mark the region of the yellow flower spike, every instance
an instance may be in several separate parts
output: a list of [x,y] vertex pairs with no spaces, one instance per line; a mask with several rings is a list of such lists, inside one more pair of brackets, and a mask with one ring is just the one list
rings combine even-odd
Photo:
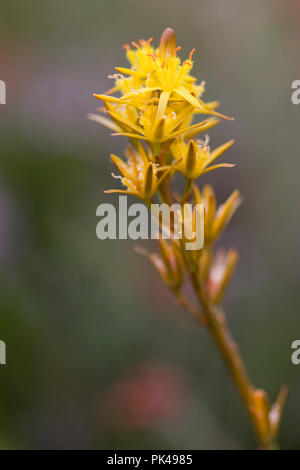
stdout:
[[211,269],[210,280],[213,286],[212,299],[215,304],[218,304],[222,301],[224,294],[232,276],[238,261],[238,254],[236,250],[230,249],[226,256],[222,257],[222,258],[218,264],[218,259]]
[[212,236],[214,240],[218,238],[229,222],[235,212],[241,203],[242,199],[238,190],[235,190],[231,195],[225,202],[224,204],[220,206],[216,214],[215,220],[214,220],[212,232]]
[[[185,62],[178,57],[174,31],[169,28],[163,34],[158,48],[151,46],[151,39],[125,45],[126,55],[130,65],[126,67],[116,67],[116,73],[110,76],[114,81],[114,86],[104,94],[94,94],[104,105],[99,110],[108,116],[89,115],[90,119],[111,129],[115,134],[129,137],[132,145],[125,150],[126,162],[115,155],[110,156],[120,172],[119,178],[126,189],[105,191],[136,195],[149,206],[158,189],[161,201],[171,207],[175,199],[181,202],[180,207],[189,206],[189,213],[176,216],[168,232],[175,238],[170,243],[160,239],[160,253],[146,254],[165,283],[173,291],[179,302],[198,320],[206,325],[215,342],[249,414],[261,447],[269,449],[274,448],[274,439],[277,434],[287,389],[282,389],[275,404],[270,408],[266,393],[255,388],[249,379],[237,345],[233,340],[224,315],[219,305],[235,268],[238,257],[235,250],[230,250],[220,258],[216,260],[214,243],[225,228],[241,201],[239,192],[235,191],[216,211],[216,199],[211,186],[205,186],[201,192],[193,183],[196,178],[204,173],[220,167],[234,166],[226,163],[214,164],[215,160],[232,145],[232,140],[211,151],[205,141],[196,140],[196,136],[219,123],[219,118],[232,119],[216,111],[219,105],[217,101],[204,102],[202,96],[205,90],[204,82],[199,83],[191,74],[194,48]],[[195,308],[180,292],[183,279],[183,266],[187,270],[189,280],[199,303],[199,308]],[[180,198],[172,191],[171,180],[176,166],[185,175],[186,189]],[[196,208],[184,203],[189,198],[192,185]],[[203,114],[209,116],[202,122],[193,122],[194,118]],[[173,165],[168,165],[170,155],[174,157]],[[164,226],[160,226],[161,231],[167,232]],[[196,224],[199,213],[201,221]],[[144,255],[146,250],[140,250]]]

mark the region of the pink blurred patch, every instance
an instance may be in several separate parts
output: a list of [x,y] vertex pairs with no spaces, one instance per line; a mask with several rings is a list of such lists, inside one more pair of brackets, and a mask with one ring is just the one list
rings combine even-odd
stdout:
[[103,403],[104,412],[106,419],[111,427],[124,431],[130,431],[147,429],[155,427],[168,421],[176,419],[180,417],[186,408],[187,400],[187,383],[185,374],[174,367],[167,364],[147,362],[130,371],[127,375],[111,386],[106,392]]

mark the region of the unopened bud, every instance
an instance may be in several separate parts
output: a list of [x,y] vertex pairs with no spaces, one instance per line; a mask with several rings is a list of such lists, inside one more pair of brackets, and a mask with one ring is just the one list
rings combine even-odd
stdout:
[[176,38],[174,30],[172,28],[168,28],[163,31],[161,38],[159,49],[161,57],[165,60],[171,55],[175,52],[176,46]]

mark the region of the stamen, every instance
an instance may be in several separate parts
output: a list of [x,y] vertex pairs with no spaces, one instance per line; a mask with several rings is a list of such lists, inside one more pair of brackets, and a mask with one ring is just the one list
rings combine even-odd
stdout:
[[140,49],[140,47],[136,42],[132,41],[131,44],[138,49]]
[[126,50],[130,50],[130,45],[129,44],[125,44],[121,47]]
[[147,40],[147,43],[149,46],[152,41],[154,39],[151,37]]
[[174,56],[176,56],[177,52],[181,50],[181,46],[179,46],[175,48],[174,52]]
[[193,48],[189,55],[189,59],[191,62],[192,58],[192,57],[196,49],[194,48]]

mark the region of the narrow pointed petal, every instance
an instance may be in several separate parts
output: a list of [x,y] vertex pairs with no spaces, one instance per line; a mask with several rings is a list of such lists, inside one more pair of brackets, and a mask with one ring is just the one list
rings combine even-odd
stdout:
[[182,86],[178,86],[174,91],[175,92],[181,96],[188,102],[196,108],[202,107],[208,111],[210,111],[207,107],[204,102],[203,102],[199,99],[193,96],[187,89]]
[[146,152],[141,142],[139,141],[137,144],[138,152],[144,163],[146,165],[148,164],[149,160],[147,156]]
[[155,120],[158,121],[164,117],[170,94],[168,91],[163,91],[160,96]]
[[219,164],[211,166],[201,171],[201,174],[203,174],[216,169],[219,168],[231,168],[235,166],[235,164],[223,163],[221,164]]
[[206,162],[205,166],[207,166],[220,156],[223,153],[234,144],[234,140],[231,140],[218,147],[210,153],[210,157],[209,158]]
[[126,163],[119,157],[113,154],[110,155],[112,156],[110,156],[113,162],[117,167],[121,173],[121,174],[127,178],[128,178],[129,174],[128,173],[128,167]]
[[140,94],[151,92],[158,90],[162,90],[161,89],[160,87],[147,87],[135,90],[134,90],[126,94],[121,97],[121,101],[127,100],[127,99],[137,95]]
[[239,191],[235,190],[231,195],[225,202],[224,204],[220,206],[217,212],[215,220],[213,226],[213,235],[214,239],[218,238],[227,225],[230,220],[242,201]]
[[112,111],[109,111],[109,115],[110,115],[112,119],[118,122],[124,126],[125,126],[138,133],[143,133],[143,129],[139,126],[135,124],[131,121],[130,120],[125,118],[119,114]]
[[100,100],[105,102],[109,102],[121,104],[124,104],[124,101],[119,98],[111,96],[104,95],[98,94],[93,94],[93,98],[94,97]]
[[186,157],[184,163],[185,163],[185,167],[186,175],[191,178],[192,178],[196,169],[197,163],[197,148],[196,143],[192,140],[190,140],[188,145]]
[[198,124],[193,125],[185,129],[183,133],[182,132],[182,136],[184,139],[188,139],[192,138],[198,134],[204,132],[208,130],[219,123],[220,121],[219,119],[213,118],[208,119],[208,120]]
[[145,139],[145,136],[140,135],[131,133],[123,132],[119,132],[111,134],[113,136],[123,136],[128,137],[132,139]]
[[203,198],[205,202],[205,238],[208,242],[212,241],[213,237],[213,225],[215,217],[216,209],[216,200],[215,196],[214,191],[211,185],[207,184],[208,185],[205,185],[202,191]]
[[108,119],[103,116],[95,114],[90,113],[87,117],[91,120],[98,123],[103,125],[115,132],[121,131],[120,127],[112,121]]
[[168,128],[169,133],[171,133],[177,129],[180,125],[187,117],[190,113],[192,116],[193,110],[193,106],[189,105],[184,110],[179,113],[174,121],[174,123],[173,125],[169,125]]
[[153,127],[152,132],[151,138],[152,142],[156,142],[158,143],[163,141],[164,140],[165,132],[165,120],[163,117],[155,122]]
[[195,135],[201,130],[202,132],[202,127],[203,127],[208,123],[208,119],[204,121],[188,127],[186,128],[180,129],[172,133],[171,133],[169,137],[172,138],[180,135],[184,135],[185,138],[185,134],[189,132],[195,131]]
[[193,191],[195,202],[195,204],[199,204],[203,203],[203,199],[202,199],[200,191],[198,187],[194,183],[193,187]]
[[115,189],[117,190],[105,190],[104,193],[108,194],[119,193],[133,195],[137,195],[137,193],[133,191],[125,190],[121,190]]
[[156,184],[157,188],[159,187],[162,182],[171,171],[172,170],[183,160],[181,158],[180,160],[173,162],[163,174],[164,175],[161,175]]
[[238,261],[238,254],[236,250],[232,249],[230,249],[226,257],[224,273],[221,280],[217,290],[214,295],[213,300],[216,304],[219,304],[222,300],[227,287],[233,274]]
[[135,75],[136,73],[137,72],[133,70],[128,68],[122,67],[115,67],[115,70],[123,74],[130,75]]
[[146,199],[150,199],[152,195],[155,190],[155,177],[153,169],[153,165],[150,161],[148,164],[148,166],[145,172],[144,192],[144,195]]

